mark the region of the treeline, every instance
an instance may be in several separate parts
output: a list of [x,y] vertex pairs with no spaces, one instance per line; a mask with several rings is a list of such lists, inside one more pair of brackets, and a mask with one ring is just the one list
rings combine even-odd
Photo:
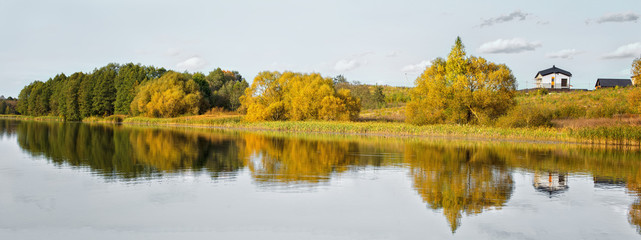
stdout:
[[16,108],[17,104],[17,100],[11,97],[5,98],[4,96],[0,96],[0,115],[3,114],[16,114],[17,112]]
[[361,99],[361,105],[363,109],[373,109],[389,107],[395,107],[402,106],[410,100],[410,88],[406,87],[396,87],[384,85],[385,86],[377,85],[372,85],[366,84],[356,81],[349,82],[343,75],[339,75],[333,78],[334,84],[337,89],[346,89],[350,90],[353,97]]
[[[17,101],[0,101],[0,114],[11,114],[60,116],[67,120],[79,120],[93,116],[125,115],[129,116],[166,117],[202,114],[215,107],[245,113],[245,119],[249,121],[298,120],[357,120],[361,109],[370,109],[406,106],[404,116],[406,122],[418,125],[439,123],[496,125],[508,127],[527,127],[550,126],[555,114],[543,109],[538,101],[530,107],[516,100],[516,80],[511,71],[505,64],[492,63],[483,58],[467,55],[461,39],[457,38],[447,58],[436,58],[416,80],[413,88],[383,86],[349,82],[341,75],[329,79],[316,73],[272,72],[262,72],[256,76],[251,87],[238,72],[217,69],[208,73],[180,73],[138,64],[109,64],[90,73],[77,72],[69,76],[59,74],[45,82],[35,81],[21,91]],[[618,106],[602,108],[608,110],[598,116],[641,112],[641,88],[636,88],[629,94],[627,103],[632,107],[622,110]],[[633,81],[638,84],[641,74],[641,57],[634,60],[632,66]],[[581,115],[573,101],[569,107],[558,115]]]
[[108,116],[116,114],[129,115],[142,115],[154,117],[171,117],[187,114],[197,114],[202,113],[213,107],[219,107],[235,111],[240,105],[238,99],[248,85],[242,76],[237,71],[224,71],[219,68],[206,75],[202,73],[179,73],[156,67],[130,63],[122,65],[112,63],[88,73],[77,72],[70,75],[60,74],[44,82],[36,81],[23,88],[18,98],[17,111],[23,115],[38,116],[49,115],[62,117],[66,120],[76,121],[92,116]]

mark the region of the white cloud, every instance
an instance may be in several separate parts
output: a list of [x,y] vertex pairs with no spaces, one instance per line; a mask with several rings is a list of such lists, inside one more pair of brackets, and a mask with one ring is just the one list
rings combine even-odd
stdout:
[[361,64],[358,60],[354,59],[342,59],[335,63],[334,70],[341,72],[345,71],[349,71],[359,67]]
[[603,58],[607,59],[628,58],[632,58],[641,55],[641,42],[635,42],[637,43],[632,43],[619,47],[614,51],[610,53],[603,56]]
[[490,26],[495,24],[513,21],[522,21],[526,19],[526,18],[529,14],[528,13],[524,13],[519,10],[517,10],[507,15],[502,15],[497,17],[486,19],[484,19],[480,26],[482,27],[486,26]]
[[185,60],[186,61],[181,62],[176,65],[177,69],[181,71],[187,70],[188,71],[194,71],[199,70],[204,67],[207,63],[203,58],[196,56]]
[[431,61],[425,60],[419,63],[410,65],[407,65],[402,68],[401,71],[405,73],[418,73],[424,71],[427,67],[431,65]]
[[574,57],[576,55],[583,53],[582,51],[579,51],[575,49],[566,49],[562,50],[559,50],[561,51],[547,53],[546,56],[549,58],[557,58],[570,59]]
[[364,52],[353,55],[350,57],[342,59],[336,62],[334,66],[334,70],[339,72],[350,71],[367,64],[367,58],[371,55],[375,55],[375,52],[371,51],[366,51],[368,52]]
[[512,39],[498,39],[494,41],[485,43],[480,46],[479,51],[483,53],[518,53],[526,51],[532,51],[539,47],[543,45],[539,42],[528,42],[527,40],[519,38],[514,38]]
[[631,12],[624,12],[622,13],[612,13],[606,14],[599,18],[595,20],[596,23],[617,22],[636,22],[641,16],[641,15]]

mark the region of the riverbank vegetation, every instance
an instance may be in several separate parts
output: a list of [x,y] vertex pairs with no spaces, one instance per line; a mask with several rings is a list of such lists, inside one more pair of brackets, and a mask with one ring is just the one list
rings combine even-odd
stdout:
[[[139,124],[189,125],[260,130],[391,135],[476,137],[628,144],[641,144],[641,87],[602,89],[596,91],[553,93],[543,91],[520,93],[516,91],[516,81],[507,65],[489,62],[480,57],[467,56],[461,39],[457,38],[448,58],[436,58],[417,80],[415,88],[370,85],[349,81],[342,75],[331,78],[315,73],[275,72],[264,71],[258,74],[250,86],[238,72],[217,69],[208,73],[181,73],[139,64],[110,64],[88,73],[59,74],[45,82],[35,81],[22,90],[18,99],[3,99],[0,103],[0,113],[6,118]],[[633,79],[638,78],[641,64],[641,58],[636,58],[632,66]]]
[[76,72],[70,75],[60,74],[44,82],[36,81],[23,88],[18,98],[17,111],[23,115],[34,116],[59,116],[66,120],[77,121],[91,117],[104,117],[116,114],[132,116],[142,115],[158,117],[172,117],[188,113],[193,114],[204,113],[212,107],[221,107],[231,110],[235,110],[240,106],[238,98],[244,91],[248,84],[238,72],[232,71],[224,71],[219,68],[206,75],[202,73],[179,73],[155,67],[129,63],[124,65],[112,64],[96,69],[91,73]]
[[16,114],[17,112],[16,108],[17,104],[18,101],[15,99],[11,97],[5,98],[4,96],[0,96],[0,115],[6,114],[7,115]]

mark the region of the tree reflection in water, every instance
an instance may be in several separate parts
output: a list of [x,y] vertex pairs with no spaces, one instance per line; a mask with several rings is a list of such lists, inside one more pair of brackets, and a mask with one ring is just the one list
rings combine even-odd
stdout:
[[511,174],[515,168],[534,173],[533,187],[561,192],[569,191],[567,177],[577,173],[593,175],[595,186],[606,184],[607,179],[616,179],[616,187],[626,187],[637,199],[629,208],[628,219],[641,233],[641,152],[637,149],[616,149],[590,146],[517,143],[497,143],[481,142],[328,135],[303,135],[293,136],[282,133],[243,133],[214,130],[170,128],[161,129],[145,127],[0,120],[0,136],[17,136],[18,145],[26,152],[34,156],[42,156],[55,164],[90,169],[92,173],[114,180],[136,180],[160,177],[185,171],[207,174],[214,178],[234,178],[241,169],[248,169],[256,184],[263,186],[297,186],[309,187],[328,182],[333,176],[349,171],[357,171],[365,167],[400,167],[408,169],[415,191],[431,209],[442,210],[453,233],[460,226],[462,216],[479,214],[490,209],[501,209],[510,199],[514,186]]
[[350,166],[355,165],[358,161],[356,156],[348,154],[351,152],[357,152],[358,145],[353,142],[338,142],[318,140],[312,141],[301,139],[278,137],[272,137],[256,134],[245,134],[243,138],[244,142],[241,148],[245,160],[255,160],[247,163],[252,175],[256,181],[266,183],[277,183],[294,184],[299,183],[306,184],[323,182],[329,180],[332,173],[338,173],[346,171]]
[[639,172],[634,176],[629,177],[626,185],[628,190],[633,194],[637,195],[637,199],[635,201],[630,207],[628,215],[628,221],[632,224],[636,226],[637,232],[641,233],[641,172]]
[[57,165],[67,164],[76,167],[88,167],[94,172],[107,178],[122,180],[153,177],[182,170],[210,173],[213,177],[233,175],[240,169],[244,167],[242,161],[238,161],[238,152],[234,141],[228,136],[222,135],[200,134],[192,132],[182,132],[178,130],[167,130],[138,127],[127,127],[111,125],[97,125],[70,123],[49,123],[21,122],[17,126],[17,137],[19,146],[35,156],[44,156]]
[[492,151],[488,149],[467,148],[436,146],[421,144],[411,144],[406,147],[405,154],[405,159],[409,164],[414,182],[414,188],[431,209],[442,209],[449,223],[453,234],[460,225],[460,220],[463,213],[468,215],[479,214],[483,211],[492,208],[500,209],[510,197],[513,189],[513,183],[512,178],[505,162]]

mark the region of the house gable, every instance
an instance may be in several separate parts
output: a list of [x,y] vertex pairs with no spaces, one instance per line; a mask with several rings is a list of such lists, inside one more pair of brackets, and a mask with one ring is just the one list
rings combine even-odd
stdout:
[[571,77],[572,75],[571,73],[565,70],[558,68],[553,65],[553,66],[554,67],[539,71],[535,76],[535,78],[539,78],[547,75],[554,74],[561,74]]

